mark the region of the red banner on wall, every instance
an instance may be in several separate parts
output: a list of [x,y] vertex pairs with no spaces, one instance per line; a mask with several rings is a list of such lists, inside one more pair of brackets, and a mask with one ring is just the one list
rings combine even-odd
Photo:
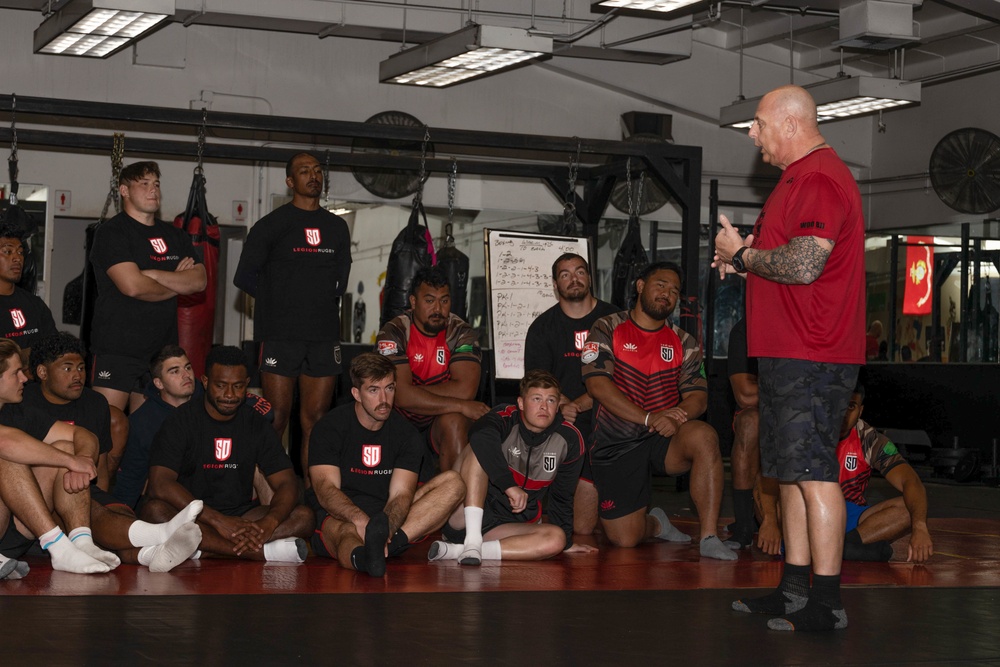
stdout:
[[934,262],[933,237],[917,236],[909,236],[906,242],[910,244],[927,244],[907,246],[904,299],[902,312],[906,315],[925,315],[931,313],[933,297],[933,268]]

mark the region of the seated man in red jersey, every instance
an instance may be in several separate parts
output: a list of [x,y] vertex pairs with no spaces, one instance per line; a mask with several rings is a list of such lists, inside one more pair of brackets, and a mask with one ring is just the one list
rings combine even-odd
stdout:
[[428,433],[430,447],[440,456],[441,471],[455,469],[460,452],[467,445],[469,426],[477,419],[489,411],[489,407],[475,399],[479,387],[481,371],[481,354],[476,332],[464,321],[451,313],[450,289],[446,276],[437,266],[417,271],[413,279],[409,298],[410,310],[386,323],[377,336],[377,352],[389,358],[397,367],[396,409],[420,430]]
[[[890,439],[860,418],[863,411],[865,387],[859,380],[850,400],[841,430],[837,453],[841,489],[844,494],[847,511],[843,560],[888,562],[893,556],[892,542],[910,534],[906,561],[923,563],[933,555],[933,542],[927,527],[927,492],[916,472],[900,454]],[[868,506],[865,494],[873,471],[877,471],[902,495]],[[758,505],[758,512],[767,518],[776,502]]]
[[[483,560],[543,560],[562,553],[590,553],[597,550],[592,546],[573,543],[573,521],[574,497],[585,453],[583,440],[576,428],[562,418],[559,408],[561,394],[558,382],[550,372],[536,369],[528,372],[521,381],[517,405],[499,405],[475,423],[470,432],[470,446],[464,450],[460,458],[462,477],[467,488],[464,508],[451,517],[444,533],[450,541],[435,541],[428,553],[429,560],[458,560],[461,565],[479,566]],[[542,523],[542,494],[547,490],[549,523]]]
[[651,473],[668,476],[691,472],[690,492],[699,516],[700,555],[721,560],[735,560],[738,556],[717,538],[717,525],[723,486],[723,469],[717,434],[709,424],[696,420],[707,408],[707,386],[699,344],[682,329],[667,322],[679,299],[682,281],[682,269],[666,261],[650,264],[635,283],[638,299],[632,310],[600,318],[591,330],[581,356],[585,383],[596,404],[592,466],[599,497],[599,515],[604,534],[617,546],[632,547],[651,537],[686,543],[692,538],[672,526],[661,508],[648,509],[651,499]]
[[315,554],[337,559],[342,566],[380,577],[386,573],[386,556],[399,556],[414,542],[439,529],[464,498],[465,487],[457,471],[446,470],[418,488],[417,479],[425,448],[422,437],[408,421],[393,410],[397,368],[386,358],[374,353],[364,353],[354,358],[349,366],[355,403],[339,406],[322,418],[311,433],[310,472],[313,487],[306,493],[316,513],[317,529],[312,542]]

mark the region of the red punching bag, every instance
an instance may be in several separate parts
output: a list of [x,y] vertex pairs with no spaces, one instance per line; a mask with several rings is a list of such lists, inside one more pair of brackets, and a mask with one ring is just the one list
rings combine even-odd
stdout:
[[217,276],[220,236],[217,220],[208,212],[205,191],[205,178],[200,167],[196,168],[185,213],[176,217],[173,224],[187,232],[198,255],[205,267],[207,278],[206,290],[195,294],[178,297],[178,343],[186,352],[196,377],[204,375],[206,357],[213,343],[216,302]]

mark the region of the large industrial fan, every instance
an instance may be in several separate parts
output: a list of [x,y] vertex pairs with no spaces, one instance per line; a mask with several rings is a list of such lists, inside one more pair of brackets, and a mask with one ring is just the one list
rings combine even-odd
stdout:
[[949,133],[938,142],[931,155],[929,166],[930,179],[936,193],[945,204],[957,211],[969,214],[985,214],[1000,209],[1000,138],[988,131],[977,128],[963,128]]
[[[356,180],[367,190],[377,196],[389,199],[398,199],[414,194],[421,186],[421,175],[419,170],[357,167],[352,170]],[[417,141],[383,141],[367,138],[357,138],[352,143],[351,153],[366,153],[406,157],[433,157],[433,146],[428,141],[425,152],[423,142]],[[421,128],[425,125],[412,115],[398,111],[386,111],[373,116],[365,122],[371,124]],[[423,178],[427,177],[426,171]]]

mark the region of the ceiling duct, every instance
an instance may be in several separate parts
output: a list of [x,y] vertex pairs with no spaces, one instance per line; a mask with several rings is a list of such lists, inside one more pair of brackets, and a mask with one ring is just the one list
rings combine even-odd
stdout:
[[864,0],[844,5],[840,10],[840,39],[834,45],[847,48],[881,51],[888,51],[919,41],[919,37],[914,33],[913,4],[920,4],[922,0]]

